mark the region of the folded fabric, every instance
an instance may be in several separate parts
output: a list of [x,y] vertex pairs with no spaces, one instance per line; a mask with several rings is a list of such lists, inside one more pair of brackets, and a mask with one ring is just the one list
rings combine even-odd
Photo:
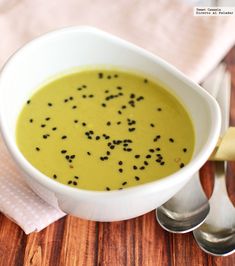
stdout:
[[[0,65],[2,65],[13,52],[24,43],[41,34],[50,30],[64,26],[73,25],[89,25],[97,27],[119,36],[141,46],[165,59],[174,65],[196,82],[201,81],[218,63],[233,45],[235,41],[235,17],[194,17],[192,7],[178,0],[151,0],[147,1],[143,0],[131,1],[120,0],[115,2],[107,0],[94,1],[90,0],[85,1],[71,0],[53,0],[49,1],[43,0],[19,0],[15,5],[1,13],[0,20],[0,32],[3,37],[0,43]],[[0,149],[0,211],[19,224],[26,233],[40,230],[64,215],[62,211],[50,206],[38,197],[27,185],[1,142]]]

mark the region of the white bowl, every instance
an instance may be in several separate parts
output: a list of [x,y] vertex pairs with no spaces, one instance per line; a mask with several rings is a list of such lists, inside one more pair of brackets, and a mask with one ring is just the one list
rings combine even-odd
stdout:
[[[193,174],[206,162],[216,144],[219,135],[220,125],[220,112],[215,100],[199,86],[191,81],[175,68],[156,56],[132,44],[97,29],[89,27],[73,27],[55,31],[42,36],[32,41],[15,53],[5,65],[0,76],[0,123],[2,134],[6,144],[17,164],[22,169],[22,173],[26,181],[35,192],[50,204],[68,213],[82,218],[99,221],[113,221],[127,219],[141,215],[156,208],[165,202],[181,189],[190,179]],[[190,163],[175,173],[162,179],[145,184],[119,191],[101,192],[81,190],[61,184],[47,177],[31,165],[24,157],[16,145],[15,130],[17,118],[23,105],[38,85],[48,78],[73,67],[92,65],[101,65],[99,64],[115,66],[120,68],[124,67],[145,73],[159,80],[168,87],[181,101],[191,116],[195,128],[196,142],[194,155]]]

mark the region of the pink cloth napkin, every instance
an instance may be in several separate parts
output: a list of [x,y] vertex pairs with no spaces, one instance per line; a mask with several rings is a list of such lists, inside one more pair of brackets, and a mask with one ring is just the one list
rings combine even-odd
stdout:
[[[178,0],[132,0],[121,0],[117,1],[101,0],[97,1],[89,0],[49,0],[18,0],[12,7],[0,12],[0,32],[2,37],[0,44],[0,67],[11,54],[24,43],[41,34],[56,28],[72,25],[89,25],[97,27],[126,39],[160,56],[174,65],[196,82],[201,81],[212,70],[235,43],[235,17],[194,17],[192,7]],[[34,231],[39,231],[66,214],[50,206],[31,191],[16,168],[2,143],[0,143],[0,211],[16,222],[27,234]]]

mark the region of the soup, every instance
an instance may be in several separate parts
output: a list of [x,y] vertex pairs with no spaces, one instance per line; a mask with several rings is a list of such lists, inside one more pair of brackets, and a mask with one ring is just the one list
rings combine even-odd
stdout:
[[16,129],[17,144],[21,152],[30,163],[40,171],[49,177],[61,183],[80,189],[103,191],[117,190],[153,181],[162,178],[175,172],[186,165],[192,157],[195,139],[193,125],[187,112],[180,102],[166,89],[152,80],[138,74],[126,71],[114,69],[89,69],[61,76],[40,87],[25,104],[19,116]]

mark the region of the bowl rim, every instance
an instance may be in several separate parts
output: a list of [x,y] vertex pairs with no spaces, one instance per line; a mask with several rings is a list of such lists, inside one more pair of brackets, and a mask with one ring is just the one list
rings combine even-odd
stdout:
[[[17,165],[29,176],[45,187],[57,193],[62,194],[69,195],[76,198],[76,196],[90,196],[111,198],[115,197],[126,196],[138,192],[138,195],[143,195],[156,192],[165,188],[169,188],[189,179],[195,172],[191,173],[192,169],[198,169],[207,161],[217,142],[220,133],[221,117],[219,106],[214,98],[207,92],[197,84],[188,78],[188,77],[175,67],[156,55],[134,44],[107,32],[90,26],[74,26],[70,27],[65,27],[47,32],[37,37],[26,43],[14,52],[8,59],[3,66],[0,72],[0,88],[1,88],[1,81],[2,77],[16,57],[26,49],[32,46],[35,42],[42,41],[49,38],[52,38],[58,34],[84,32],[96,35],[103,39],[110,40],[145,57],[153,59],[155,63],[178,78],[184,83],[203,97],[207,103],[212,115],[211,128],[205,146],[192,159],[187,165],[176,172],[160,179],[130,187],[120,190],[102,191],[88,190],[70,187],[52,179],[42,173],[36,168],[28,162],[18,148],[16,142],[12,138],[8,136],[1,105],[2,97],[0,97],[0,131],[2,135],[4,142]],[[2,90],[0,89],[0,96]]]

